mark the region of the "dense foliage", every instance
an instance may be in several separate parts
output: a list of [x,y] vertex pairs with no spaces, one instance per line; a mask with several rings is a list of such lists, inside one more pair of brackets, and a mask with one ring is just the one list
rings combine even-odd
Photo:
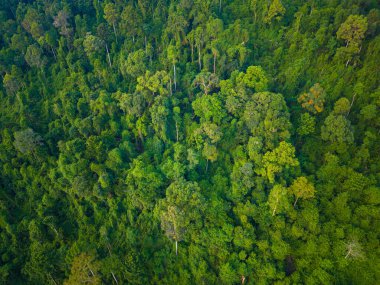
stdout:
[[380,284],[380,279],[380,159],[380,8],[377,0],[267,0],[114,0],[28,0],[6,0],[0,2],[0,173],[0,284]]

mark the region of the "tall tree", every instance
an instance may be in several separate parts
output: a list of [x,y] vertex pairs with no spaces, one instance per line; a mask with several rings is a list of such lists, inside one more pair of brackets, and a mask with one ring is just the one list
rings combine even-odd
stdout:
[[108,23],[110,25],[114,28],[113,29],[116,41],[117,43],[117,32],[116,27],[118,19],[119,21],[120,15],[116,5],[112,3],[106,3],[104,7],[104,17]]
[[194,234],[202,228],[202,217],[204,210],[205,202],[200,192],[200,189],[196,182],[189,182],[182,179],[174,182],[166,189],[166,198],[160,201],[158,209],[161,222],[161,227],[169,238],[175,241],[176,249],[176,255],[178,252],[178,242],[184,239],[189,235]]

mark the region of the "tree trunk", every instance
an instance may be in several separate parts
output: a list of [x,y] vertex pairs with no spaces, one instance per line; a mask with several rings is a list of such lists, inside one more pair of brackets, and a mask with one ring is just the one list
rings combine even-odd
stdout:
[[146,35],[144,39],[145,45],[145,53],[147,56],[147,40]]
[[51,225],[51,227],[54,231],[56,234],[58,238],[59,234],[55,227]]
[[276,213],[278,202],[279,199],[277,197],[276,201],[276,205],[273,210],[272,216],[274,216]]
[[172,95],[172,81],[170,77],[169,79],[170,93],[171,97]]
[[113,23],[113,28],[115,36],[116,42],[117,44],[118,40],[117,39],[117,35],[116,30],[115,23]]
[[222,3],[221,2],[223,1],[219,0],[219,13],[221,13]]
[[178,123],[177,122],[175,123],[176,129],[176,140],[178,143],[179,138],[179,134]]
[[58,285],[54,279],[49,272],[49,275],[55,285]]
[[201,65],[201,56],[200,45],[198,45],[198,58],[199,68],[200,72],[202,68]]
[[275,206],[273,211],[272,216],[274,216],[277,208],[277,204],[276,202],[276,206]]
[[208,165],[209,161],[207,158],[206,163],[206,174],[208,170]]
[[56,61],[56,58],[57,60],[55,52],[53,47],[51,47],[51,50]]
[[346,256],[345,257],[346,260],[348,257],[351,253],[351,250],[350,248]]
[[139,128],[138,132],[140,139],[143,145],[144,142],[144,139],[141,131]]
[[173,64],[174,76],[174,89],[176,92],[176,68],[175,64]]
[[178,242],[176,239],[175,243],[176,251],[176,255],[178,255]]
[[111,270],[111,274],[112,274],[114,281],[115,279],[116,284],[118,284],[118,282],[113,272]]
[[112,255],[110,245],[107,241],[107,247],[110,257]]
[[111,67],[112,67],[110,56],[108,46],[106,43],[106,48],[107,56],[110,68]]
[[214,54],[214,58],[213,67],[214,75],[216,72],[216,54]]
[[293,206],[295,207],[299,198],[298,196],[295,201]]
[[192,64],[194,61],[194,45],[195,44],[191,43],[191,54]]
[[350,112],[354,102],[356,96],[356,92],[353,96],[350,106],[349,110],[346,116],[348,116]]

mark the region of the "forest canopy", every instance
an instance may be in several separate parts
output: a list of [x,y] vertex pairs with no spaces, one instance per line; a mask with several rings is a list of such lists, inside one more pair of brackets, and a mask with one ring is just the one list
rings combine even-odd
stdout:
[[0,284],[7,284],[376,284],[380,284],[380,34],[380,6],[377,0],[267,0],[63,0],[0,0],[0,228]]

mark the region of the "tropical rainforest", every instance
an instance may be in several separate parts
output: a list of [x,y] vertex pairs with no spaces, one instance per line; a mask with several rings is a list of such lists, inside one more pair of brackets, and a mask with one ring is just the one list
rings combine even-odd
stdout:
[[380,3],[374,0],[98,0],[1,0],[0,8],[0,284],[275,284],[380,284]]

